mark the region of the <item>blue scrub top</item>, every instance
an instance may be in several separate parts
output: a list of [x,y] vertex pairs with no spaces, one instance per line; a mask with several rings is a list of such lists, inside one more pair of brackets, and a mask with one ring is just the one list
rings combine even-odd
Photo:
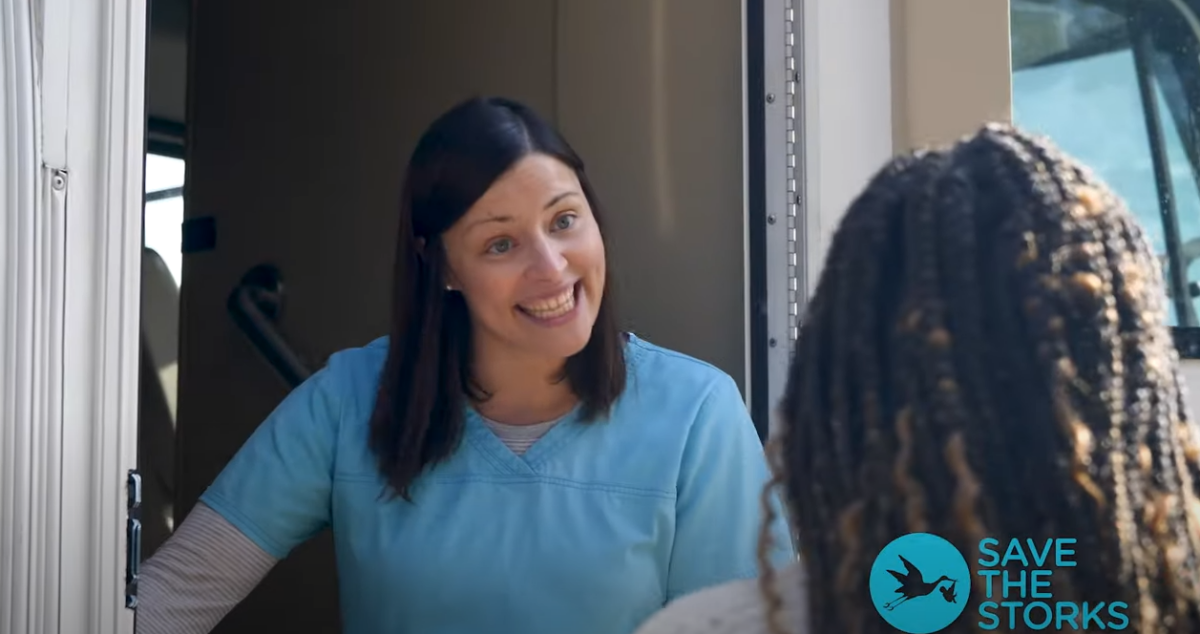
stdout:
[[[701,588],[758,574],[755,553],[761,516],[760,491],[769,477],[760,441],[735,382],[714,366],[630,336],[627,346],[628,386],[607,419],[581,424],[572,413],[521,455],[513,454],[471,409],[463,442],[451,458],[427,472],[414,484],[413,503],[380,497],[385,483],[367,446],[368,425],[387,348],[387,339],[334,355],[325,368],[292,392],[256,431],[200,499],[277,559],[330,525],[335,539],[345,634],[628,634],[668,601]],[[775,567],[796,560],[783,519],[774,525]]]

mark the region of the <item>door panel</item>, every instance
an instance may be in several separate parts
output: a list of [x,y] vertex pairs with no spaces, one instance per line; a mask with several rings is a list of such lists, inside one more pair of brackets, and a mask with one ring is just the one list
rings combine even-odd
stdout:
[[741,14],[739,3],[722,0],[565,0],[559,3],[556,92],[560,127],[585,160],[610,218],[623,312],[633,330],[649,340],[713,362],[745,387],[746,328],[744,242]]

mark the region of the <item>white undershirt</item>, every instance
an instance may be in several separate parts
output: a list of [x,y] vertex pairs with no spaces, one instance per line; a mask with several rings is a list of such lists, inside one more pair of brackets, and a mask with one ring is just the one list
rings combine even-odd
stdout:
[[497,422],[481,416],[486,426],[496,434],[511,451],[518,455],[523,455],[532,445],[549,431],[559,420],[554,420],[546,422],[526,425],[513,425]]

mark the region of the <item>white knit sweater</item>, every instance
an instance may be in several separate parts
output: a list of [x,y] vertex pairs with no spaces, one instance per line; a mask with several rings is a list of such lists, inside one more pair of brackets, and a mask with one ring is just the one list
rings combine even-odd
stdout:
[[[724,584],[681,597],[650,618],[635,634],[770,634],[767,626],[765,605],[757,580],[751,579]],[[776,581],[783,603],[781,622],[790,634],[807,634],[809,613],[804,569],[799,561],[778,571]]]

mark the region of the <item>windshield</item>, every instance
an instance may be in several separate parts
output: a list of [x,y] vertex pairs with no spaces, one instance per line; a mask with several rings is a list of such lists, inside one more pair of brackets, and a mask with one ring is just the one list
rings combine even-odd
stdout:
[[1197,18],[1200,0],[1012,0],[1013,118],[1018,126],[1050,136],[1060,147],[1084,162],[1121,195],[1142,222],[1161,260],[1168,290],[1171,325],[1200,327],[1200,202],[1197,109],[1200,99],[1200,22]]

